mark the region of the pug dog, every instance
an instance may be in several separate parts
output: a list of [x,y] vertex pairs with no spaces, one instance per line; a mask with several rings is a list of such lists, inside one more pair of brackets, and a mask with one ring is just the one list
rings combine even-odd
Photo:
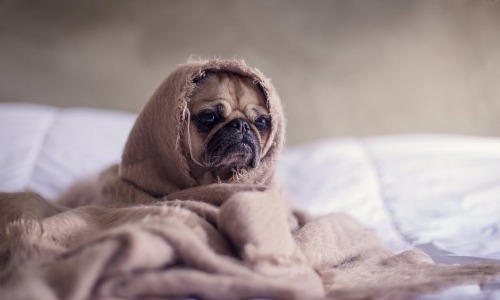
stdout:
[[262,89],[250,78],[227,72],[206,72],[202,77],[195,79],[196,87],[188,103],[190,118],[187,129],[188,137],[185,141],[185,149],[190,149],[190,168],[194,178],[199,178],[203,180],[198,184],[206,184],[214,182],[228,182],[233,177],[250,169],[257,168],[260,162],[263,148],[269,137],[271,129],[271,117]]

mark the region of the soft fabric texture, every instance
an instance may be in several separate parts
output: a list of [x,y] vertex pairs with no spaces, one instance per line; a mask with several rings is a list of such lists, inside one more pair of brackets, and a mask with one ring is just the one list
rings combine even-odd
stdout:
[[[392,298],[397,299],[461,283],[485,281],[500,273],[500,265],[489,263],[460,266],[434,265],[424,253],[414,249],[395,256],[371,232],[345,215],[329,215],[314,219],[298,212],[292,213],[275,180],[276,163],[283,141],[284,124],[279,100],[268,80],[239,61],[195,62],[181,67],[166,80],[140,115],[129,137],[121,165],[112,167],[93,180],[75,187],[61,202],[78,208],[71,209],[53,204],[33,194],[3,194],[0,201],[2,227],[0,257],[3,286],[2,294],[14,298],[61,299],[132,298],[170,298],[199,297],[205,299],[232,299],[256,297],[278,299],[295,299],[333,297],[337,299]],[[264,148],[262,164],[255,170],[242,174],[233,182],[198,187],[185,162],[187,150],[181,147],[180,139],[186,138],[185,123],[188,119],[184,105],[188,100],[194,78],[208,69],[223,70],[250,76],[260,84],[267,97],[273,117],[273,137],[270,144]],[[169,114],[162,110],[162,105],[170,107]],[[90,202],[95,205],[76,207]]]
[[166,201],[148,205],[109,208],[92,206],[69,209],[58,207],[33,194],[20,194],[2,195],[0,203],[2,225],[0,252],[2,285],[0,292],[7,299],[145,299],[197,297],[203,299],[243,299],[247,298],[298,299],[328,298],[335,299],[398,299],[462,283],[483,282],[500,273],[500,265],[489,264],[457,265],[434,265],[426,254],[415,250],[396,255],[383,246],[373,233],[345,215],[330,215],[307,221],[303,227],[292,233],[289,229],[284,206],[279,196],[270,192],[244,192],[234,194],[220,207],[198,201],[196,209],[181,208],[183,203]]

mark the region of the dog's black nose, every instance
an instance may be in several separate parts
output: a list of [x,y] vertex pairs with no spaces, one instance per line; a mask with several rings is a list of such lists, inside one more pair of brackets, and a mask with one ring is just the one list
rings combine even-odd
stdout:
[[250,129],[248,122],[243,119],[235,119],[230,122],[229,122],[227,126],[236,128],[237,129],[241,132],[244,133],[248,132]]

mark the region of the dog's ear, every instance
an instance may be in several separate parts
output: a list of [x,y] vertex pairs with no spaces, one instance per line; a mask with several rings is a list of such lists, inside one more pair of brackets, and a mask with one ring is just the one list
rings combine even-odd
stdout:
[[216,72],[216,71],[209,69],[207,69],[198,74],[193,77],[192,82],[196,84],[200,83],[200,82],[211,74],[215,74]]
[[202,74],[199,74],[193,78],[192,82],[196,84],[197,84],[206,77],[205,73],[200,73]]

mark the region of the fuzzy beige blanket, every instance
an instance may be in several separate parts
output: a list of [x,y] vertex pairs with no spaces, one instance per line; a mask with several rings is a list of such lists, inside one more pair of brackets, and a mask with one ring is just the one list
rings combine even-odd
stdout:
[[205,202],[182,203],[178,201],[159,202],[151,205],[116,207],[87,206],[71,209],[58,207],[33,194],[5,194],[0,202],[1,224],[0,266],[2,282],[0,293],[2,299],[68,299],[182,299],[188,297],[204,299],[239,299],[258,298],[281,299],[310,299],[327,297],[333,299],[400,299],[462,283],[484,282],[500,273],[500,265],[487,264],[459,265],[436,265],[422,252],[414,250],[395,255],[381,244],[372,233],[345,215],[329,215],[300,224],[296,230],[292,230],[281,197],[271,192],[248,191],[235,193],[219,207]]
[[[110,167],[94,179],[76,186],[56,204],[32,193],[0,194],[0,294],[2,299],[65,299],[69,300],[86,299],[245,299],[252,298],[287,299],[401,299],[459,284],[484,282],[500,275],[500,265],[491,263],[464,265],[437,265],[424,253],[416,249],[396,254],[387,249],[372,232],[347,216],[335,214],[314,218],[291,208],[281,191],[275,175],[276,163],[283,144],[284,124],[280,101],[270,82],[258,71],[237,60],[196,61],[179,67],[160,87],[141,113],[131,133],[120,165]],[[200,185],[199,180],[190,173],[187,144],[189,113],[186,108],[196,78],[206,70],[232,72],[253,78],[266,96],[273,117],[270,142],[264,147],[260,164],[255,170],[238,174],[229,181]]]

